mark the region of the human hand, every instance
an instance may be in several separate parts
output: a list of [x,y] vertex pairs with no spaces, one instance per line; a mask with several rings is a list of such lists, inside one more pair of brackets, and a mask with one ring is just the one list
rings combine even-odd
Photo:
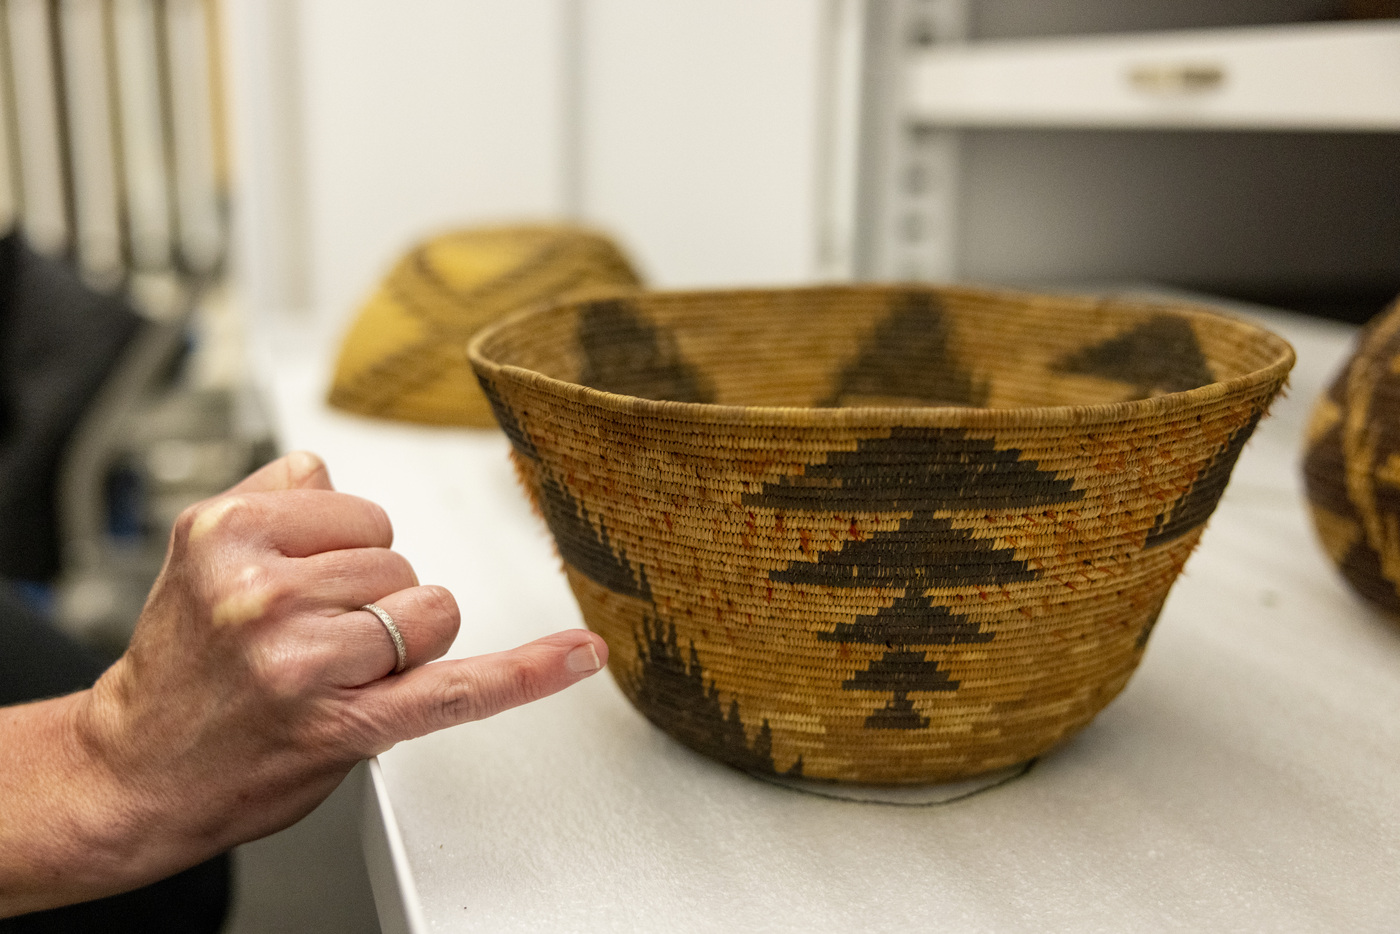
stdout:
[[[75,767],[85,776],[73,820],[102,830],[90,841],[124,889],[160,878],[233,846],[289,826],[323,801],[356,762],[386,750],[398,741],[484,717],[555,692],[599,670],[608,656],[603,639],[582,629],[557,633],[510,651],[467,659],[433,662],[450,647],[459,627],[459,609],[444,587],[420,586],[408,561],[390,549],[392,530],[383,509],[365,500],[333,490],[324,465],[311,454],[295,453],[270,464],[226,493],[188,509],[175,524],[166,561],[125,653],[67,712],[76,740]],[[393,675],[397,655],[386,627],[361,605],[377,603],[395,619],[405,642],[407,670]]]

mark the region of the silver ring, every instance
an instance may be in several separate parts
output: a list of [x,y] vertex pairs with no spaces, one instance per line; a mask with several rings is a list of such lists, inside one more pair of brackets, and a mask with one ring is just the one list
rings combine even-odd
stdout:
[[396,664],[393,670],[394,674],[401,672],[406,668],[407,658],[405,643],[402,635],[391,615],[376,604],[371,603],[362,606],[360,609],[367,611],[376,616],[386,629],[392,641],[396,655]]

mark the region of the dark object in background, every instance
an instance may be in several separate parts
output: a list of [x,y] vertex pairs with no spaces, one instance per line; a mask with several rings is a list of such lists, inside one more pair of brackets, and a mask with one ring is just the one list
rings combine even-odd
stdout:
[[1379,19],[1400,17],[1400,0],[1345,0],[1341,3],[1340,18],[1345,19]]
[[67,264],[35,254],[14,232],[0,241],[0,576],[37,581],[51,581],[59,572],[61,555],[56,496],[60,465],[68,440],[97,392],[144,320],[118,295],[103,295],[90,290]]
[[1364,597],[1392,613],[1400,614],[1400,303],[1400,298],[1362,331],[1353,354],[1312,413],[1303,468],[1308,498],[1316,530],[1326,551],[1351,586]]
[[[79,904],[0,920],[0,934],[88,934],[95,931],[104,934],[176,934],[214,934],[221,929],[228,910],[231,885],[231,858],[226,853],[165,880],[128,893]],[[0,706],[64,694],[89,687],[106,667],[106,662],[61,633],[31,607],[8,582],[0,581],[0,637],[4,647],[0,654]]]

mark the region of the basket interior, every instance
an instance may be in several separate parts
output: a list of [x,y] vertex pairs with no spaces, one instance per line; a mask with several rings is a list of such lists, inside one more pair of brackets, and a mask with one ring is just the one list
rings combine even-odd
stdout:
[[1112,403],[1176,392],[1245,375],[1277,362],[1289,353],[1286,343],[1261,328],[1189,306],[953,288],[850,287],[783,291],[652,293],[559,306],[495,329],[477,348],[485,359],[613,393],[655,400],[750,406],[970,406],[994,408]]

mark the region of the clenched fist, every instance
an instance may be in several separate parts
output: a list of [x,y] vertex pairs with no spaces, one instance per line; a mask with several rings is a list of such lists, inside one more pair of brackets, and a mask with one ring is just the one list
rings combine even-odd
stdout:
[[[89,691],[0,710],[0,821],[0,917],[97,897],[152,882],[240,843],[284,828],[308,813],[331,792],[355,763],[410,737],[493,714],[556,692],[602,668],[608,653],[602,638],[582,630],[561,632],[510,651],[463,660],[435,661],[450,647],[459,626],[459,605],[445,588],[419,584],[407,559],[390,550],[392,531],[387,515],[371,502],[333,490],[325,466],[311,454],[295,453],[268,465],[232,489],[185,511],[173,530],[166,562],[145,606],[127,651]],[[388,626],[363,606],[372,602],[388,613],[402,637],[405,669],[395,674],[399,656]]]

